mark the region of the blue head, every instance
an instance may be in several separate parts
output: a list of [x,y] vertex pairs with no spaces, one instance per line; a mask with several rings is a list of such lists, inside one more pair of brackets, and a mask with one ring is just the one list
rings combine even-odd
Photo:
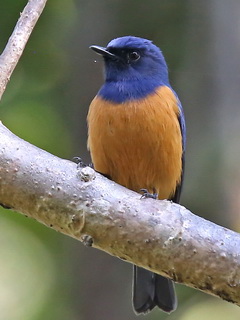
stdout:
[[166,62],[160,49],[150,41],[142,38],[130,36],[126,36],[112,40],[105,48],[97,46],[91,46],[92,49],[103,56],[105,64],[105,83],[98,93],[101,97],[112,102],[121,103],[130,100],[142,98],[155,91],[155,89],[162,85],[169,86],[168,73]]

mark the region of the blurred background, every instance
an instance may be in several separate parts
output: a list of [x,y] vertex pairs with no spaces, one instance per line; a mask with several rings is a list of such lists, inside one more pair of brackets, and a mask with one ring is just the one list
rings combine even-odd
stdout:
[[[87,164],[90,160],[86,145],[86,116],[89,104],[102,83],[102,59],[87,48],[92,44],[105,45],[113,38],[125,35],[134,35],[150,39],[162,49],[168,63],[171,83],[177,92],[184,107],[187,125],[186,175],[181,203],[197,215],[240,232],[240,138],[240,2],[236,0],[221,1],[217,0],[147,0],[88,0],[53,0],[48,2],[6,90],[0,105],[0,117],[4,124],[17,135],[37,146],[62,158],[71,159],[75,156],[81,156]],[[47,228],[17,213],[0,208],[0,320],[123,320],[136,319],[131,303],[131,286],[132,266],[103,252],[84,247],[81,243]],[[157,310],[137,319],[156,320],[240,319],[240,311],[238,307],[182,285],[176,285],[179,301],[178,310],[169,316]],[[0,5],[0,50],[2,51],[27,0],[1,0]]]

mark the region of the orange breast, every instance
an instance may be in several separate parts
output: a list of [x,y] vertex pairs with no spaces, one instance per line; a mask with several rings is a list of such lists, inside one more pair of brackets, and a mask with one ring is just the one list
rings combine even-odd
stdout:
[[88,144],[95,169],[100,172],[108,175],[116,182],[138,192],[142,188],[146,188],[150,193],[155,189],[159,196],[159,199],[167,199],[173,194],[181,177],[182,164],[181,160],[182,154],[182,140],[180,127],[178,119],[179,110],[177,105],[177,101],[175,96],[169,88],[164,86],[159,88],[155,93],[143,99],[119,104],[114,104],[97,97],[92,102],[89,109],[88,118],[89,133]]

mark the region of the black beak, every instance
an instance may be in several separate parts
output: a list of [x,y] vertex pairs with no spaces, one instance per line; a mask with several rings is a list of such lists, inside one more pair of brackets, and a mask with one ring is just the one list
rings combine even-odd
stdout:
[[100,46],[93,45],[89,47],[91,48],[90,49],[94,50],[97,54],[102,55],[102,56],[113,60],[117,59],[117,56],[111,53],[105,48]]

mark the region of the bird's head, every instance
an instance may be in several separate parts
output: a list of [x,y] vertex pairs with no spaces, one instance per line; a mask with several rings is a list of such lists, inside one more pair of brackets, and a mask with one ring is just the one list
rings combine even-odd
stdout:
[[150,40],[132,36],[124,36],[113,40],[108,44],[106,48],[94,45],[89,47],[99,54],[103,56],[105,64],[105,80],[108,82],[121,81],[148,80],[150,81],[155,79],[160,83],[166,85],[169,83],[167,66],[162,53],[158,47],[153,44]]

